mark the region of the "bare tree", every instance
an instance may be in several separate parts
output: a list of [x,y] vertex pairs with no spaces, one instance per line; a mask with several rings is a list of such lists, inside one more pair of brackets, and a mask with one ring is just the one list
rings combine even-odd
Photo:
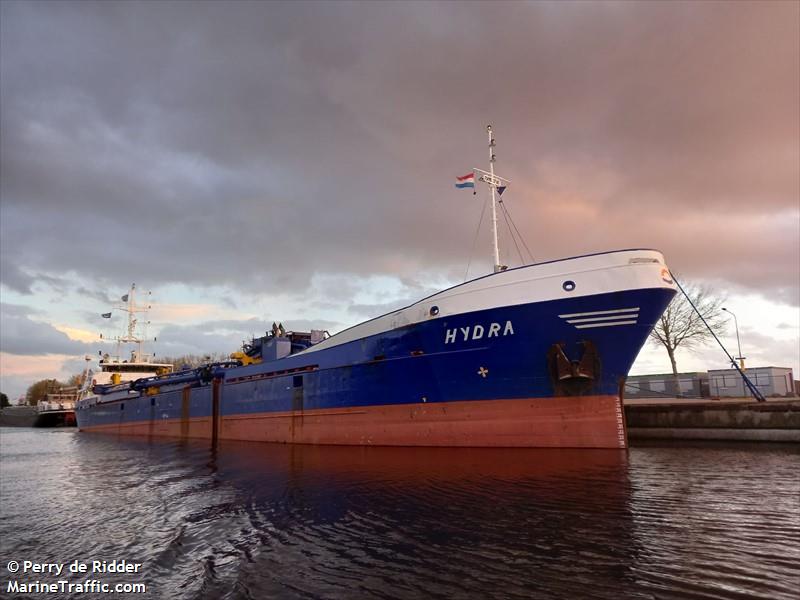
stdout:
[[[675,354],[678,348],[690,349],[695,348],[713,339],[713,335],[683,294],[679,291],[655,326],[650,335],[651,342],[662,345],[666,350],[671,363],[673,374],[677,376],[678,372]],[[683,284],[687,294],[716,336],[724,335],[726,328],[726,316],[720,310],[726,299],[715,294],[709,285]]]

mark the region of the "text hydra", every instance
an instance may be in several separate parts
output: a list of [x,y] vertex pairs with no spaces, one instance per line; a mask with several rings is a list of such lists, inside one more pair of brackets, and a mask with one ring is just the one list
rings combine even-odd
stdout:
[[445,344],[447,344],[458,341],[479,340],[485,337],[490,338],[515,334],[511,320],[507,320],[504,325],[494,322],[485,327],[479,324],[465,327],[459,327],[446,330],[445,339]]

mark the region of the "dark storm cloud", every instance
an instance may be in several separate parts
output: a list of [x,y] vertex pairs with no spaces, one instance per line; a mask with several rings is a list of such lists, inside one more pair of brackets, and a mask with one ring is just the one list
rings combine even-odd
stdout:
[[29,275],[25,273],[6,256],[7,255],[0,250],[0,282],[10,289],[23,294],[31,294],[35,279]]
[[41,314],[41,311],[30,307],[14,304],[2,303],[2,315],[11,318],[25,318],[31,315]]
[[[160,356],[178,356],[188,354],[201,355],[213,353],[229,353],[240,348],[243,341],[263,335],[271,329],[272,321],[253,318],[241,320],[229,319],[207,321],[191,325],[169,325],[161,329],[153,346]],[[50,324],[31,319],[42,312],[20,305],[2,303],[0,310],[0,329],[2,333],[2,352],[17,355],[37,355],[56,354],[79,355],[88,353],[94,355],[101,349],[109,350],[110,346],[100,341],[89,343],[73,340]],[[296,319],[282,322],[287,331],[308,331],[312,329],[335,330],[342,327],[341,323],[322,320],[313,321]],[[75,364],[83,364],[77,358]]]
[[168,3],[3,3],[0,24],[0,168],[2,283],[25,293],[42,274],[57,277],[69,272],[109,282],[176,282],[250,290],[305,289],[314,273],[390,274],[410,278],[422,270],[463,273],[481,201],[452,189],[453,176],[485,163],[483,125],[492,120],[499,137],[499,169],[514,182],[507,200],[537,259],[629,246],[658,246],[686,275],[722,278],[780,299],[798,302],[798,137],[800,5],[793,3]]
[[[243,342],[262,336],[271,329],[272,322],[254,318],[243,320],[216,320],[185,326],[170,325],[161,329],[155,347],[159,355],[174,357],[188,355],[228,354],[239,349]],[[282,323],[287,331],[309,331],[313,329],[334,330],[342,324],[328,321],[289,320]]]
[[[90,289],[79,285],[75,290],[76,293],[84,297],[95,300],[102,305],[112,305],[117,299],[109,294],[109,293],[95,289]],[[95,313],[89,313],[93,317],[99,318],[99,315],[95,315]],[[93,318],[88,322],[96,322]]]
[[36,321],[29,317],[36,312],[22,306],[4,303],[0,307],[0,331],[2,331],[2,345],[0,351],[11,354],[24,355],[66,354],[77,355],[85,353],[94,353],[103,345],[96,343],[87,343],[70,339],[67,335],[47,323]]

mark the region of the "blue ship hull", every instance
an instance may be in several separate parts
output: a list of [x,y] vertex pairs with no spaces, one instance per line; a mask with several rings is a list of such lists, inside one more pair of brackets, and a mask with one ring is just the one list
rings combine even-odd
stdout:
[[155,386],[142,385],[121,398],[79,402],[77,416],[80,429],[109,432],[310,443],[412,445],[625,446],[620,397],[622,383],[647,337],[675,293],[673,289],[662,286],[540,301],[439,316],[318,349],[252,365],[219,369],[203,374],[177,374]]

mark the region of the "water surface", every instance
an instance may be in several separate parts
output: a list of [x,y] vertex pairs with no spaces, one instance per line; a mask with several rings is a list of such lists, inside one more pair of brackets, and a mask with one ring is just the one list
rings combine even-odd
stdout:
[[[800,583],[800,456],[797,445],[650,445],[623,451],[346,448],[224,442],[214,450],[207,443],[140,439],[78,433],[74,430],[4,429],[0,430],[0,580],[5,597],[8,560],[58,562],[124,559],[142,564],[141,575],[98,575],[104,582],[146,582],[149,591],[139,598],[645,598],[796,598]],[[82,581],[86,575],[67,575],[67,580]],[[58,578],[45,575],[33,578],[51,582]]]

